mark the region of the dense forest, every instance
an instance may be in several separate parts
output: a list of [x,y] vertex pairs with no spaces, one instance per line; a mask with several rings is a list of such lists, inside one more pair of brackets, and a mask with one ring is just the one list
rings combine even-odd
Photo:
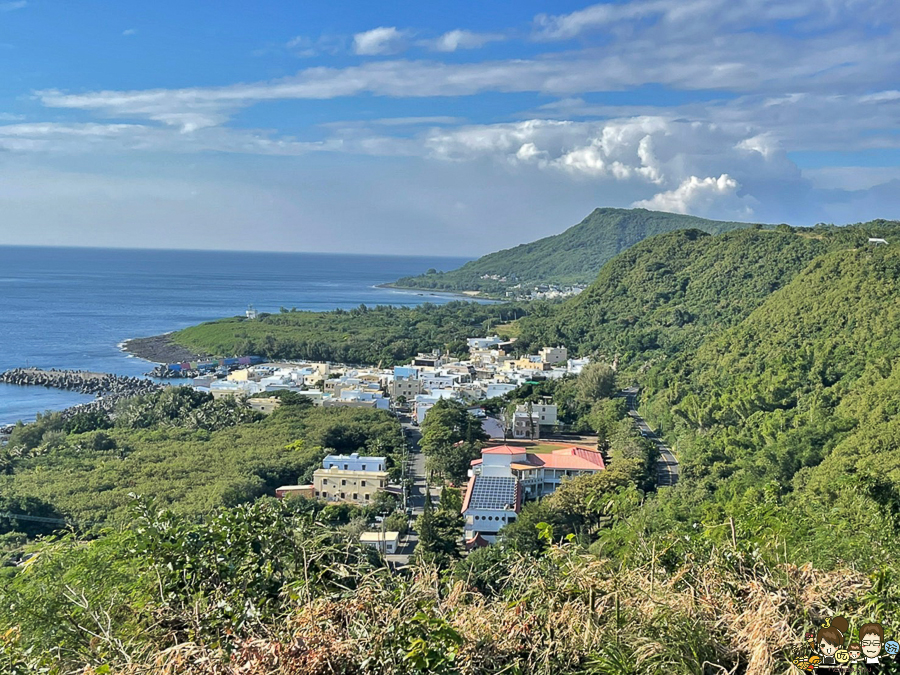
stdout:
[[[104,414],[83,414],[65,422],[59,414],[42,415],[35,424],[17,426],[9,443],[0,450],[0,511],[71,523],[82,532],[129,522],[135,496],[152,497],[158,505],[189,516],[202,516],[220,506],[232,506],[270,495],[281,485],[311,482],[311,474],[329,451],[354,452],[363,448],[391,455],[403,446],[397,420],[381,410],[312,407],[305,398],[292,405],[283,405],[267,418],[232,398],[216,400],[188,387],[176,387],[123,402],[113,422]],[[56,531],[59,524],[0,517],[0,540],[14,550],[23,536]]]
[[[747,223],[716,221],[686,215],[636,209],[597,208],[581,222],[559,234],[486,255],[453,271],[435,271],[398,280],[395,285],[401,287],[457,291],[474,290],[499,295],[520,283],[527,288],[540,284],[586,285],[592,282],[604,264],[618,254],[645,239],[659,234],[678,230],[695,229],[714,234],[745,227]],[[484,276],[496,276],[506,280],[492,279]]]
[[384,367],[407,362],[419,352],[437,349],[460,354],[468,353],[465,338],[484,335],[491,327],[524,316],[524,306],[455,301],[444,305],[425,304],[417,307],[363,306],[349,310],[337,310],[329,312],[285,311],[278,314],[262,314],[255,321],[238,317],[205,323],[176,332],[171,336],[175,342],[196,352],[219,356],[254,354],[273,359],[301,359],[359,364],[380,364]]

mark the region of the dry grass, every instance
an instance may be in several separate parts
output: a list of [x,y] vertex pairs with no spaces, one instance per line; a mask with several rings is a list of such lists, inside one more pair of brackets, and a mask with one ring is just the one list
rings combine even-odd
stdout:
[[[434,570],[422,570],[398,587],[392,580],[372,578],[359,590],[344,597],[322,598],[297,606],[274,633],[240,641],[231,657],[197,644],[181,644],[122,668],[123,675],[321,675],[337,673],[419,673],[406,658],[407,648],[416,635],[414,617],[423,612],[441,625],[451,626],[463,639],[449,672],[470,675],[493,673],[542,674],[575,672],[694,673],[746,673],[750,675],[791,672],[783,650],[800,643],[807,619],[819,620],[852,604],[868,587],[867,579],[846,571],[827,572],[787,565],[772,569],[723,564],[696,566],[689,561],[674,575],[647,568],[614,574],[607,562],[561,547],[539,563],[524,559],[513,567],[508,579],[506,599],[484,597],[462,582],[449,586],[440,582]],[[432,636],[432,645],[439,651],[454,647]]]

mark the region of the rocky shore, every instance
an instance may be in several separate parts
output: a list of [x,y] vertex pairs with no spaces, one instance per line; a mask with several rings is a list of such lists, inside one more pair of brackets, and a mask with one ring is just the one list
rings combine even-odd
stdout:
[[196,353],[172,341],[171,334],[167,334],[141,338],[135,338],[124,342],[121,346],[122,350],[138,358],[161,364],[180,363],[186,361],[199,361],[209,359],[209,354]]
[[99,410],[111,412],[119,400],[155,391],[164,386],[148,379],[93,372],[72,370],[45,370],[34,368],[17,368],[0,373],[0,382],[22,386],[39,386],[93,395],[97,397],[94,401],[71,407],[63,411],[63,417],[69,417],[80,412]]

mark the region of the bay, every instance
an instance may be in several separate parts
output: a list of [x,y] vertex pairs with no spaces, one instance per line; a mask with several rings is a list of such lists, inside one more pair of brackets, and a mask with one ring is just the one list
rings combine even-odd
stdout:
[[[153,364],[124,354],[118,345],[130,338],[162,334],[201,322],[244,313],[250,303],[260,312],[278,312],[281,307],[318,311],[384,304],[412,306],[426,302],[441,304],[461,298],[451,295],[382,288],[378,285],[433,268],[450,271],[468,261],[464,258],[331,254],[26,247],[0,247],[0,371],[21,366],[99,371],[135,376],[145,374]],[[0,424],[33,420],[36,412],[60,409],[91,399],[77,393],[0,384]]]

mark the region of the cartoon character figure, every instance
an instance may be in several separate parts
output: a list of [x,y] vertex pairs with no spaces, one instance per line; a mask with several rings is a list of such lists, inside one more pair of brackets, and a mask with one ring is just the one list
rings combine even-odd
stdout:
[[861,649],[859,643],[853,642],[848,646],[849,662],[851,663],[855,663],[859,662],[861,655]]
[[839,616],[833,618],[822,628],[817,631],[816,638],[816,642],[819,652],[822,656],[822,665],[827,666],[834,666],[838,665],[835,655],[839,649],[843,649],[844,639],[844,634],[849,630],[849,622],[843,617]]
[[[859,634],[862,651],[867,666],[877,666],[880,662],[879,658],[884,640],[884,631],[883,626],[879,623],[867,623],[860,627]],[[877,669],[869,668],[873,672],[877,672]]]

